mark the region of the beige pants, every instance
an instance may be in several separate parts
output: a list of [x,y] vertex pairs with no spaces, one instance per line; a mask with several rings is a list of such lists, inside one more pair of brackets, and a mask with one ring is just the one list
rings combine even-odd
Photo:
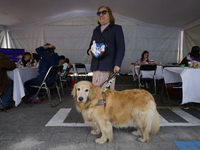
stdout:
[[[93,77],[92,82],[95,86],[96,85],[100,86],[109,76],[112,72],[113,71],[94,71],[93,73]],[[111,83],[110,88],[112,90],[114,90],[115,85],[115,81],[116,79]]]

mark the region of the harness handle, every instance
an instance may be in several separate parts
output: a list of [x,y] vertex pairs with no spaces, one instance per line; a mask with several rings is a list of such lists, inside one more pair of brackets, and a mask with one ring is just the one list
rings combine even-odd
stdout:
[[108,78],[99,86],[101,87],[105,90],[102,92],[105,92],[106,91],[109,86],[110,88],[111,83],[115,80],[115,78],[118,73],[116,73],[112,72]]

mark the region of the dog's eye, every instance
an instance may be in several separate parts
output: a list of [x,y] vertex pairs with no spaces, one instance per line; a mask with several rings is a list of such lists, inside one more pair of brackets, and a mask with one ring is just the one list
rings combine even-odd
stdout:
[[79,91],[80,91],[80,88],[76,89]]
[[85,92],[88,92],[90,90],[86,89]]

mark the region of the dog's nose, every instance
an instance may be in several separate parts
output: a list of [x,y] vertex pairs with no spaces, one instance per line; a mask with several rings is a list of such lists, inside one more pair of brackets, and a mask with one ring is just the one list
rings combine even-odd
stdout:
[[83,97],[80,97],[78,98],[80,102],[81,101],[83,100]]

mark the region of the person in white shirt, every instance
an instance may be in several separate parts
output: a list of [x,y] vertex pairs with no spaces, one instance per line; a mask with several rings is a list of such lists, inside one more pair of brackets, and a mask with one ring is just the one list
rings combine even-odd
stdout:
[[61,55],[59,57],[59,65],[63,65],[63,70],[62,70],[60,75],[61,77],[65,75],[66,70],[68,67],[68,63],[67,65],[65,56]]

